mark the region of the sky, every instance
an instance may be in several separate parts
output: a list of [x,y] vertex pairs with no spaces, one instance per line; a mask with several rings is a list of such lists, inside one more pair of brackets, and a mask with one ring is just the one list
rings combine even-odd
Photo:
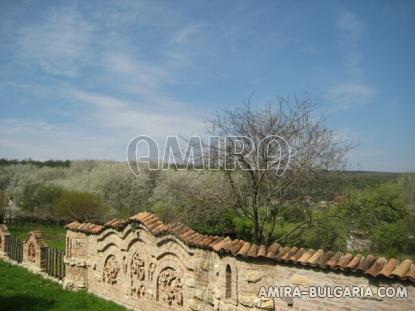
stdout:
[[276,103],[279,97],[310,96],[318,105],[314,115],[326,117],[327,124],[340,137],[354,142],[356,146],[349,155],[348,169],[378,171],[415,171],[415,1],[113,1],[38,1],[0,0],[0,158],[65,159],[88,159],[125,160],[125,148],[132,137],[139,135],[149,135],[161,140],[170,135],[195,135],[204,133],[204,121],[218,111],[237,108],[252,95],[252,105],[259,108],[268,103]]

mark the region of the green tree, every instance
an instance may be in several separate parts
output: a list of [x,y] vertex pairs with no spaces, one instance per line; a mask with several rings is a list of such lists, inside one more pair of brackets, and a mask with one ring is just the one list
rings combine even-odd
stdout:
[[104,205],[100,196],[92,193],[83,192],[75,191],[64,191],[56,201],[53,207],[56,214],[63,218],[70,219],[74,219],[80,221],[84,221],[101,219],[106,213],[107,209]]
[[399,184],[395,183],[386,183],[377,185],[360,192],[356,191],[349,192],[342,207],[345,218],[349,231],[353,230],[357,230],[363,233],[371,242],[371,250],[388,254],[395,254],[408,249],[412,242],[411,231],[413,231],[413,216],[403,198],[402,189]]

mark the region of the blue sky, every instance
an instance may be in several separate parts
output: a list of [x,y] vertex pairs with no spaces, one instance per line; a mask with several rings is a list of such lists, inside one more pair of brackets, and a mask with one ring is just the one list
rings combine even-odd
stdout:
[[325,114],[328,124],[341,136],[359,144],[349,155],[349,169],[393,171],[415,171],[415,77],[415,1],[137,1],[14,1],[1,0],[0,5],[0,157],[45,159],[103,159],[124,160],[125,146],[133,136],[145,134],[161,138],[167,135],[186,135],[202,133],[204,119],[219,109],[237,107],[253,92],[252,104],[257,106],[276,101],[279,96],[309,95],[320,105],[316,115]]

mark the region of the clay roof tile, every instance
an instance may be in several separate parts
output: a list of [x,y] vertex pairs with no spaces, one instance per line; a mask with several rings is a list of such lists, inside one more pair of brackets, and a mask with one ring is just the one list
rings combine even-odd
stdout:
[[344,255],[343,255],[338,262],[336,266],[337,267],[341,269],[341,270],[345,270],[347,266],[351,261],[353,259],[353,255],[349,253],[348,253]]
[[376,259],[376,257],[372,255],[369,255],[361,261],[359,265],[356,269],[357,271],[366,272],[371,266],[375,261]]
[[258,257],[257,256],[258,250],[258,246],[254,244],[252,244],[247,254],[247,257],[254,258]]
[[238,256],[246,257],[249,250],[251,246],[251,243],[247,242],[246,242],[237,253]]
[[289,259],[288,257],[288,262],[295,262],[293,263],[297,262],[297,261],[304,253],[304,248],[299,249],[295,254],[293,254]]
[[339,261],[343,255],[343,253],[341,252],[337,252],[326,262],[326,266],[327,266],[333,269],[334,268],[336,267]]
[[334,254],[334,252],[330,251],[326,252],[323,252],[315,264],[322,268],[325,268],[327,265],[328,260],[332,258]]
[[277,254],[279,247],[280,249],[280,244],[276,243],[272,243],[274,244],[270,244],[272,245],[268,247],[266,257],[271,258],[272,258]]
[[243,246],[245,243],[245,241],[239,240],[238,243],[235,244],[230,250],[232,254],[236,255]]
[[376,277],[380,272],[387,262],[388,261],[384,258],[378,258],[365,273],[370,275],[374,277]]
[[382,269],[379,273],[379,275],[382,275],[386,277],[390,277],[390,275],[392,272],[396,267],[399,263],[399,261],[393,258],[392,258],[384,265]]
[[403,278],[409,271],[412,264],[412,261],[408,259],[407,259],[403,261],[392,271],[391,276],[396,276],[400,278]]
[[410,268],[406,274],[405,273],[405,278],[411,280],[413,282],[415,282],[415,264],[412,264]]
[[318,265],[318,261],[323,254],[324,253],[322,249],[318,249],[307,261],[307,265],[308,264],[312,266],[316,266]]
[[306,264],[307,262],[312,256],[315,252],[315,250],[310,249],[306,251],[305,251],[301,257],[300,258],[299,257],[297,261],[302,264]]
[[353,270],[357,268],[361,262],[363,258],[364,257],[360,254],[356,255],[355,255],[348,264],[343,268],[346,270]]
[[225,245],[231,241],[232,240],[228,237],[225,238],[212,246],[213,250],[218,251],[220,251],[224,245]]
[[274,257],[274,259],[279,260],[280,260],[292,249],[289,247],[280,247],[278,250],[278,251]]
[[258,257],[266,257],[267,249],[268,248],[264,245],[262,245],[259,247],[258,254],[257,253]]

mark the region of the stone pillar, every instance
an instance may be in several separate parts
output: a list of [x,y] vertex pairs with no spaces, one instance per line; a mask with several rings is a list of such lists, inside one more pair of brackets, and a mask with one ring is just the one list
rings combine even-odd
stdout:
[[3,258],[7,256],[6,251],[6,246],[9,241],[10,235],[10,234],[6,225],[4,224],[0,224],[0,258]]
[[88,278],[87,261],[87,240],[88,236],[84,233],[79,232],[75,232],[68,230],[66,236],[66,248],[64,261],[65,263],[65,270],[64,287],[68,289],[77,290],[86,290],[88,287],[87,276]]
[[41,231],[31,231],[23,244],[23,260],[22,264],[31,270],[36,271],[44,271],[46,267],[47,253],[47,245],[44,240]]

